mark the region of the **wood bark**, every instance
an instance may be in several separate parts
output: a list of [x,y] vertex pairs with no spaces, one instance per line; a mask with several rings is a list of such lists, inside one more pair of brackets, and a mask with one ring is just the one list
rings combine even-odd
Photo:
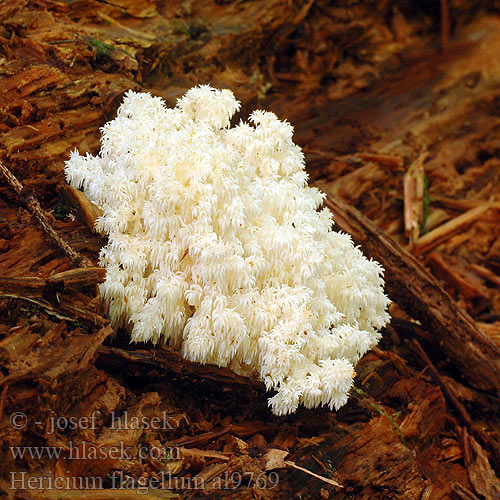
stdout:
[[[498,378],[497,350],[477,330],[477,325],[493,339],[500,339],[500,271],[498,121],[500,94],[500,26],[497,2],[440,2],[324,0],[228,2],[221,1],[87,0],[16,0],[0,3],[0,161],[37,201],[47,223],[69,247],[88,259],[93,267],[79,270],[45,233],[39,222],[9,185],[0,180],[0,489],[9,496],[9,473],[24,471],[30,477],[98,477],[104,490],[17,490],[15,498],[155,498],[291,499],[496,499],[500,410],[494,387]],[[379,346],[358,362],[356,385],[348,403],[336,413],[321,407],[278,419],[270,413],[261,383],[220,369],[190,363],[165,349],[130,345],[124,331],[113,336],[96,286],[104,276],[96,261],[106,239],[95,233],[92,222],[99,213],[65,183],[63,164],[73,149],[94,154],[99,150],[100,127],[114,116],[125,90],[147,91],[164,98],[170,107],[190,86],[203,83],[230,88],[242,103],[241,118],[258,107],[272,111],[295,126],[294,141],[304,149],[309,176],[327,183],[333,202],[346,201],[372,220],[394,243],[344,205],[345,229],[361,236],[363,248],[384,263],[388,288],[395,302],[390,311],[394,318]],[[164,472],[176,479],[204,478],[206,488],[194,491],[182,487],[139,495],[135,489],[111,489],[110,477],[115,471],[134,481],[152,481]],[[68,456],[72,444],[82,451],[86,444],[103,451],[126,445],[131,451],[178,448],[179,456],[122,459]],[[58,460],[15,459],[9,446],[51,446],[62,452]],[[72,422],[95,418],[95,425],[50,430],[53,416]],[[23,411],[30,424],[21,430],[10,425],[8,417]],[[447,285],[445,293],[424,268],[406,255],[403,246]],[[413,246],[408,244],[403,223],[405,210]],[[274,488],[267,481],[275,472],[280,480]],[[418,338],[425,355],[406,338]],[[127,417],[139,419],[139,426],[126,426]],[[166,428],[151,428],[151,419],[164,423]]]
[[350,234],[355,242],[361,246],[366,254],[381,263],[385,270],[385,279],[387,292],[390,298],[395,301],[413,317],[418,319],[425,328],[432,334],[449,357],[460,369],[464,378],[476,387],[500,395],[500,347],[478,328],[474,321],[449,295],[438,280],[428,272],[418,260],[390,238],[366,217],[358,211],[330,193],[330,188],[321,182],[317,185],[328,195],[324,204],[332,211],[337,227]]

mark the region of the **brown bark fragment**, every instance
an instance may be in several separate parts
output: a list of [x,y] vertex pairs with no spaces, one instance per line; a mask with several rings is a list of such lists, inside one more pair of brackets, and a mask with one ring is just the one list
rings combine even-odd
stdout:
[[370,425],[361,430],[356,438],[342,439],[337,446],[341,447],[349,444],[338,472],[345,487],[351,483],[360,484],[376,489],[380,488],[389,492],[393,495],[403,495],[409,499],[419,500],[425,487],[425,481],[421,478],[418,467],[410,453],[399,441],[396,433],[390,428],[390,424],[385,417],[381,416],[372,420]]
[[404,213],[405,233],[411,244],[417,240],[421,232],[424,212],[424,178],[425,174],[424,167],[424,161],[427,155],[421,155],[410,167],[404,177]]
[[492,293],[484,284],[484,282],[476,273],[472,272],[472,266],[468,269],[461,258],[453,256],[449,256],[439,252],[435,251],[428,254],[428,263],[435,276],[441,279],[447,286],[451,290],[455,290],[459,292],[466,298],[482,298],[487,299],[491,298]]
[[419,255],[428,252],[433,248],[442,243],[452,236],[462,231],[470,225],[477,221],[484,213],[492,208],[488,202],[472,209],[457,217],[434,229],[417,240],[412,248],[412,254]]
[[86,224],[89,229],[95,233],[97,233],[95,226],[96,219],[102,215],[102,211],[94,204],[87,199],[85,195],[81,192],[68,185],[63,185],[61,188],[61,192],[63,196],[72,206],[77,208],[81,220]]
[[60,336],[67,326],[63,322],[46,332],[42,338],[35,334],[29,335],[24,329],[19,331],[0,342],[0,352],[9,375],[0,378],[0,385],[8,384],[34,378],[54,379],[63,374],[83,369],[89,364],[100,344],[113,332],[109,326],[103,328],[93,335],[84,334],[77,330],[73,331],[71,335],[64,339]]
[[489,463],[487,455],[477,441],[473,437],[469,437],[473,455],[472,461],[468,468],[468,473],[469,479],[476,492],[487,500],[494,500],[500,498],[500,481],[494,472]]
[[241,376],[226,368],[219,368],[212,365],[203,365],[186,360],[177,352],[169,350],[160,349],[142,350],[143,349],[129,350],[121,349],[113,347],[101,346],[99,349],[99,356],[102,363],[124,363],[143,364],[160,368],[166,371],[181,375],[202,376],[204,378],[211,379],[229,386],[233,385],[244,386],[264,392],[264,385],[261,381],[251,378]]

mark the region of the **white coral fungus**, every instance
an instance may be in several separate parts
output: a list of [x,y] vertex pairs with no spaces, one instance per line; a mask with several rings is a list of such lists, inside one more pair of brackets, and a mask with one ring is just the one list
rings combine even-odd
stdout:
[[309,408],[325,405],[337,409],[346,403],[355,373],[354,364],[380,340],[378,331],[388,320],[381,265],[364,257],[347,234],[332,231],[332,214],[326,209],[318,210],[325,196],[315,188],[308,187],[302,151],[292,140],[293,127],[270,112],[255,111],[247,122],[230,128],[230,119],[240,107],[230,90],[217,90],[205,85],[190,89],[171,110],[162,100],[147,93],[127,92],[115,119],[104,125],[101,151],[97,157],[73,152],[65,167],[68,182],[104,210],[96,225],[110,237],[100,254],[100,264],[108,271],[101,289],[113,324],[128,327],[133,341],[158,341],[163,338],[190,360],[230,367],[233,371],[261,376],[268,389],[278,391],[268,402],[276,415],[292,413],[301,404]]

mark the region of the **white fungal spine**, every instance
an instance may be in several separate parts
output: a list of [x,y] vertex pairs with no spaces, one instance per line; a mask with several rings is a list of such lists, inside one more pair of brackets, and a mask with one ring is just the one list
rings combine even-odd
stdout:
[[278,391],[269,401],[274,414],[281,415],[295,411],[300,403],[309,408],[324,405],[337,409],[347,401],[358,359],[380,340],[378,330],[388,322],[388,300],[383,291],[383,270],[378,263],[365,258],[347,234],[332,231],[332,218],[328,209],[319,210],[324,194],[308,186],[302,151],[292,140],[293,127],[269,112],[255,111],[247,122],[230,128],[230,120],[240,106],[229,90],[217,90],[205,85],[190,89],[170,110],[159,97],[128,91],[115,119],[104,125],[100,155],[94,157],[73,152],[66,166],[67,181],[104,210],[96,225],[110,237],[108,243],[100,252],[100,264],[108,270],[101,290],[113,324],[129,328],[132,340],[158,342],[162,337],[189,360],[231,367],[235,371],[261,376],[268,389]]

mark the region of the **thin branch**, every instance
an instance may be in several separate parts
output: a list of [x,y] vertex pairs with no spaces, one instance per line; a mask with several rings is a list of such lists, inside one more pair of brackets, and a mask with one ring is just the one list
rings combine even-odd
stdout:
[[472,431],[472,420],[465,408],[455,395],[448,385],[440,375],[438,371],[420,344],[416,339],[413,339],[413,343],[419,355],[426,365],[432,377],[437,385],[439,385],[445,397],[458,414],[468,430]]
[[31,192],[27,191],[21,183],[4,164],[0,162],[0,172],[3,176],[11,188],[18,196],[21,202],[39,222],[45,232],[69,258],[76,267],[93,267],[92,262],[86,257],[81,255],[75,250],[65,241],[60,237],[51,225],[35,195]]
[[441,10],[441,50],[445,55],[448,51],[450,36],[450,18],[448,0],[441,0],[440,4]]

